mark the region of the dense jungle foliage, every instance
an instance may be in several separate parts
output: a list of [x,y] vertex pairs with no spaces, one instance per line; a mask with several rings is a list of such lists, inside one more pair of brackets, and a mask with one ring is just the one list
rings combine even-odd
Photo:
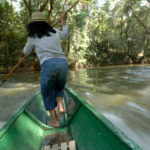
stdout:
[[[32,12],[37,11],[37,10],[43,12],[47,20],[51,25],[55,24],[62,14],[72,7],[72,9],[66,14],[68,15],[67,24],[69,28],[70,34],[67,40],[62,42],[63,49],[68,59],[70,68],[80,68],[94,66],[104,65],[150,63],[150,0],[60,0],[19,0],[19,10],[15,9],[14,1],[6,0],[0,0],[0,69],[7,72],[23,57],[23,48],[26,42],[27,36],[26,27],[30,20]],[[20,69],[39,70],[40,66],[37,57],[33,51],[32,55],[27,57],[25,61],[21,64]],[[61,24],[58,23],[55,27],[61,29]]]

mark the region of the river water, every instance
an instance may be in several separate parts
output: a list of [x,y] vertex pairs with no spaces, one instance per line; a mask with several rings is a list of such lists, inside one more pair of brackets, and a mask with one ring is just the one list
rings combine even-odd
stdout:
[[[149,150],[150,144],[150,66],[117,66],[112,67],[103,67],[99,68],[85,69],[77,71],[70,71],[68,78],[68,86],[72,88],[79,94],[87,100],[108,119],[116,126],[124,132],[127,136],[133,140],[145,150]],[[33,95],[40,89],[39,80],[40,79],[39,72],[35,72],[33,73],[23,73],[13,74],[5,84],[0,89],[0,127],[2,127],[23,104]],[[1,78],[4,75],[0,75]]]

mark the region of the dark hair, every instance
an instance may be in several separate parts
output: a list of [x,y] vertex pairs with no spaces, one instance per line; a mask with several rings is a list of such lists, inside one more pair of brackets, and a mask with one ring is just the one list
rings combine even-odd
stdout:
[[33,22],[29,23],[27,27],[28,31],[28,36],[31,37],[35,37],[33,38],[37,37],[40,38],[44,36],[50,36],[50,33],[48,32],[56,33],[56,32],[49,24],[44,21],[36,21],[38,22]]

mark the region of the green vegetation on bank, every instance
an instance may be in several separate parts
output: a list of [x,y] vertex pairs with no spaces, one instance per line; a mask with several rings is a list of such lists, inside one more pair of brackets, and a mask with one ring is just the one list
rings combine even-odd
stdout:
[[[102,4],[95,0],[80,0],[77,5],[68,12],[68,16],[67,23],[70,31],[70,35],[68,39],[62,43],[63,49],[67,56],[69,61],[70,68],[80,68],[90,66],[108,65],[117,64],[133,64],[150,63],[150,4],[149,0],[102,0],[104,3]],[[29,22],[32,12],[38,10],[42,11],[45,15],[47,20],[50,24],[54,24],[66,10],[72,6],[76,1],[74,0],[50,0],[52,1],[44,0],[20,0],[20,6],[21,8],[19,12],[15,10],[12,4],[12,1],[6,0],[0,0],[0,70],[8,72],[23,56],[22,50],[26,41],[27,36],[26,27]],[[39,70],[40,66],[37,58],[34,52],[31,56],[27,57],[25,61],[21,64],[20,69],[27,68],[33,70]],[[61,29],[61,25],[59,23],[55,28]]]

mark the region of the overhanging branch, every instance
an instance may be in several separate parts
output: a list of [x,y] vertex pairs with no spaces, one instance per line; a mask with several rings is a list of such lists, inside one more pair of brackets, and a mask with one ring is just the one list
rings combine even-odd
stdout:
[[45,8],[46,7],[49,0],[46,0],[44,4],[41,6],[40,11],[42,12]]
[[80,0],[77,0],[65,13],[52,25],[53,27],[57,25],[65,14],[66,16],[68,12],[71,11],[72,8],[75,7]]
[[148,28],[140,19],[136,14],[131,6],[129,4],[129,7],[131,10],[133,14],[133,15],[137,21],[145,30],[147,34],[150,34],[150,30]]

